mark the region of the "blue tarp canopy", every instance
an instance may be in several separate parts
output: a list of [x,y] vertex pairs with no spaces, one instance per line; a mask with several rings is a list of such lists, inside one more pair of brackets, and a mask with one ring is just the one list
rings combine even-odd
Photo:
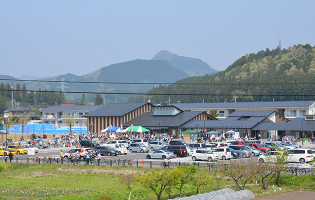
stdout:
[[115,132],[120,128],[118,127],[114,126],[110,126],[105,129],[100,132]]
[[[50,124],[27,124],[23,126],[23,133],[48,133],[46,134],[53,133],[68,133],[70,132],[70,128],[57,128],[53,126]],[[22,133],[22,125],[16,125],[8,129],[8,133]],[[82,133],[87,133],[87,128],[85,127],[83,128],[71,128],[71,132]]]
[[235,132],[236,131],[230,130],[224,133],[229,134],[234,134]]

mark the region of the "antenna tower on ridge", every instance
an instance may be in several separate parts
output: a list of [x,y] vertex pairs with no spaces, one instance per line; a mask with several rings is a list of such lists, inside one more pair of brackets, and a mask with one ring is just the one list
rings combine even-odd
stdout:
[[279,37],[279,48],[281,51],[281,37]]
[[69,88],[64,85],[67,83],[63,82],[66,80],[63,78],[60,80],[63,81],[59,83],[62,85],[57,88],[60,88],[62,92],[65,92],[65,88]]

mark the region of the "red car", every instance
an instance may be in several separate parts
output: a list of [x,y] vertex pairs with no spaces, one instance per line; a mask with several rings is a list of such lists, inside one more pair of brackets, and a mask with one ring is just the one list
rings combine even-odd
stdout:
[[91,148],[84,148],[80,149],[78,148],[74,148],[76,149],[72,149],[67,152],[64,156],[64,158],[69,158],[72,152],[74,156],[75,155],[79,155],[81,152],[81,157],[82,157],[88,152],[86,151],[93,149]]
[[244,142],[240,141],[228,141],[227,143],[231,144],[232,145],[244,145]]
[[244,145],[251,146],[258,150],[262,150],[260,151],[267,153],[265,152],[271,151],[271,149],[267,147],[264,147],[257,143],[244,143]]

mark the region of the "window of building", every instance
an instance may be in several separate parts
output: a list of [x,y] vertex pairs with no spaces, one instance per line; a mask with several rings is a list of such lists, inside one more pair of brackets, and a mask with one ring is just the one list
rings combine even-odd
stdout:
[[224,113],[226,112],[222,111],[219,111],[219,117],[224,117],[225,116]]
[[300,110],[300,116],[305,116],[306,112],[305,110]]
[[296,117],[296,110],[290,110],[290,117]]
[[181,112],[180,111],[180,110],[177,109],[173,107],[157,107],[153,108],[153,114],[156,115],[175,115]]

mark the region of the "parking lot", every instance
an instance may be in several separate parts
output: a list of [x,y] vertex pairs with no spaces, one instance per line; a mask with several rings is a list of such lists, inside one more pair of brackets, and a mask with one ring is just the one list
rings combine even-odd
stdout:
[[[185,165],[194,164],[200,166],[208,162],[204,161],[196,160],[198,161],[193,161],[191,156],[185,157],[178,157],[170,159],[162,160],[164,159],[147,159],[146,157],[147,153],[128,152],[126,155],[108,156],[102,156],[100,160],[107,161],[106,165],[122,165],[127,166],[131,163],[132,166],[141,167],[163,167],[162,162],[171,163],[170,167],[174,167],[178,165]],[[61,150],[65,153],[69,151],[73,147],[59,147],[61,148],[40,149],[38,153],[34,156],[27,156],[26,154],[14,155],[12,162],[25,163],[29,162],[32,163],[44,162],[49,163],[48,158],[60,158],[60,152]],[[308,164],[292,163],[295,167],[306,168],[312,167]],[[230,159],[240,163],[241,160],[246,161],[251,158],[237,158],[239,159]],[[220,160],[219,161],[215,161],[212,163],[229,163],[231,160]],[[307,144],[309,145],[305,147],[311,148],[315,145],[311,144]],[[4,157],[1,157],[1,162],[5,162]],[[80,164],[88,164],[84,161],[81,161]],[[251,157],[257,159],[259,157]],[[62,163],[66,165],[66,162]],[[6,160],[9,162],[9,159]]]

